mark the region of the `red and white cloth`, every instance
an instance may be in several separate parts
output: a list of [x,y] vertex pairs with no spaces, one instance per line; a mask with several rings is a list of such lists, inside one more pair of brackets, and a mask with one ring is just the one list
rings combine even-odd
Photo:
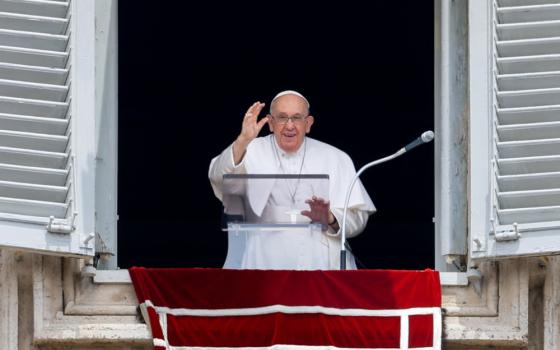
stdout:
[[228,270],[224,269],[157,269],[132,267],[130,273],[138,298],[153,335],[155,350],[212,349],[389,349],[441,349],[441,289],[438,272],[430,270],[422,271],[367,270],[339,271]]

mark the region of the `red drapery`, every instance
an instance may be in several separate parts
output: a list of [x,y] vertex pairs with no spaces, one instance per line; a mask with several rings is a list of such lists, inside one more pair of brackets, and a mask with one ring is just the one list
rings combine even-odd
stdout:
[[441,291],[438,272],[430,270],[420,271],[368,270],[344,271],[311,271],[192,269],[155,269],[132,267],[130,273],[139,301],[148,315],[156,349],[213,349],[254,348],[258,349],[305,348],[360,348],[375,349],[406,348],[439,349],[441,341]]

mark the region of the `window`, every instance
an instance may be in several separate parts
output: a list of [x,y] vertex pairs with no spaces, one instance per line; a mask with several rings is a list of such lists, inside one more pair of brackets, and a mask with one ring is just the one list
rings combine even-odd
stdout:
[[[373,160],[392,154],[427,130],[433,130],[433,3],[413,2],[404,11],[398,2],[376,2],[373,13],[370,5],[323,6],[323,16],[316,16],[316,6],[302,5],[300,9],[306,25],[288,26],[285,20],[294,14],[291,8],[275,8],[263,21],[276,24],[255,29],[254,25],[239,25],[237,18],[227,15],[232,11],[245,13],[249,17],[262,18],[260,9],[232,2],[216,12],[212,3],[196,2],[161,3],[120,1],[119,84],[119,266],[222,266],[227,252],[227,236],[220,229],[222,205],[212,194],[207,174],[210,161],[234,140],[240,129],[242,117],[248,106],[258,99],[267,103],[278,92],[285,89],[297,89],[309,98],[316,121],[309,136],[336,146],[349,154],[357,168]],[[364,173],[361,179],[379,210],[370,219],[365,232],[349,241],[353,250],[367,268],[433,268],[434,247],[433,230],[433,147],[432,143]],[[396,26],[393,17],[380,14],[401,13],[400,21],[415,28],[415,40],[398,40],[399,32],[406,27]],[[145,26],[145,18],[156,10],[167,14],[156,19],[153,26]],[[181,42],[181,54],[167,50]],[[260,135],[269,134],[266,125]]]

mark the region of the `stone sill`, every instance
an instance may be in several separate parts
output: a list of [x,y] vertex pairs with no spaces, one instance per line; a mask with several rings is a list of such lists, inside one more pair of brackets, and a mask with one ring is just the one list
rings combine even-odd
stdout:
[[[94,283],[99,284],[128,284],[132,283],[127,269],[120,269],[118,270],[97,270],[95,275],[93,279]],[[455,287],[460,286],[468,286],[468,282],[466,273],[460,272],[440,272],[440,280],[442,286],[451,286]]]

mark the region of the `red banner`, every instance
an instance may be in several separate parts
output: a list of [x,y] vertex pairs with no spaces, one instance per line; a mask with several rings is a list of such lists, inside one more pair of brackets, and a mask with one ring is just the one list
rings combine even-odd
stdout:
[[377,349],[441,349],[441,289],[438,272],[430,270],[420,271],[366,270],[342,271],[303,271],[196,269],[152,269],[132,267],[130,273],[139,300],[152,330],[155,349],[236,349],[240,348],[271,349],[297,348],[308,349],[348,348]]

